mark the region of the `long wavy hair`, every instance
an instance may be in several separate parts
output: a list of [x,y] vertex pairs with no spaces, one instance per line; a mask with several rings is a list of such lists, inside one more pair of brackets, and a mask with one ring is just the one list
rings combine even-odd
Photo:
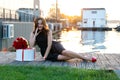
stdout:
[[33,33],[35,33],[36,29],[38,26],[38,21],[41,20],[42,20],[43,27],[42,32],[45,32],[43,33],[47,34],[49,30],[49,28],[47,24],[45,19],[41,17],[37,18],[34,20],[34,26]]

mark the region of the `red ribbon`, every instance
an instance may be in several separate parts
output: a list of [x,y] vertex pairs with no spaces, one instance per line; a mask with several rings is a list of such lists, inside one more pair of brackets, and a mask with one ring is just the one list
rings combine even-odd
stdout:
[[34,60],[35,58],[35,48],[34,50]]
[[24,61],[24,49],[22,49],[22,61]]
[[[24,61],[24,49],[22,49],[22,61]],[[36,55],[35,54],[35,49],[34,52],[34,60],[35,58]],[[31,49],[30,47],[29,49]]]

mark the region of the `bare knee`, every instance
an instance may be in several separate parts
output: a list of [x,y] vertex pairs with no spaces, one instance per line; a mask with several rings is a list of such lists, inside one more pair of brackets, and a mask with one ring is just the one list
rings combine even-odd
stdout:
[[63,50],[62,53],[62,55],[68,55],[69,53],[69,51],[67,50]]

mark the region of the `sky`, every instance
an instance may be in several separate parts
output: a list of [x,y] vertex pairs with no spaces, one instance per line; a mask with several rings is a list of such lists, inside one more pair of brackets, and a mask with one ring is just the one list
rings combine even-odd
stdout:
[[[108,20],[120,20],[120,16],[119,5],[119,0],[58,0],[58,5],[59,5],[58,7],[60,8],[61,12],[67,15],[79,15],[80,17],[81,9],[84,8],[104,8],[106,9],[106,13],[108,16]],[[0,7],[3,7],[9,9],[15,10],[19,8],[33,8],[33,0],[0,0]],[[40,8],[43,10],[45,17],[48,13],[49,9],[52,5],[53,4],[57,3],[56,2],[56,0],[40,0]]]

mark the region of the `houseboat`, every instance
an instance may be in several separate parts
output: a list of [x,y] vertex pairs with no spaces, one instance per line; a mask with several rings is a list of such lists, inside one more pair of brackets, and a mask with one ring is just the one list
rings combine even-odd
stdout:
[[108,28],[107,25],[106,12],[105,8],[83,8],[81,11],[82,23],[81,21],[82,24],[79,28],[79,29],[84,30],[111,30],[111,28]]

